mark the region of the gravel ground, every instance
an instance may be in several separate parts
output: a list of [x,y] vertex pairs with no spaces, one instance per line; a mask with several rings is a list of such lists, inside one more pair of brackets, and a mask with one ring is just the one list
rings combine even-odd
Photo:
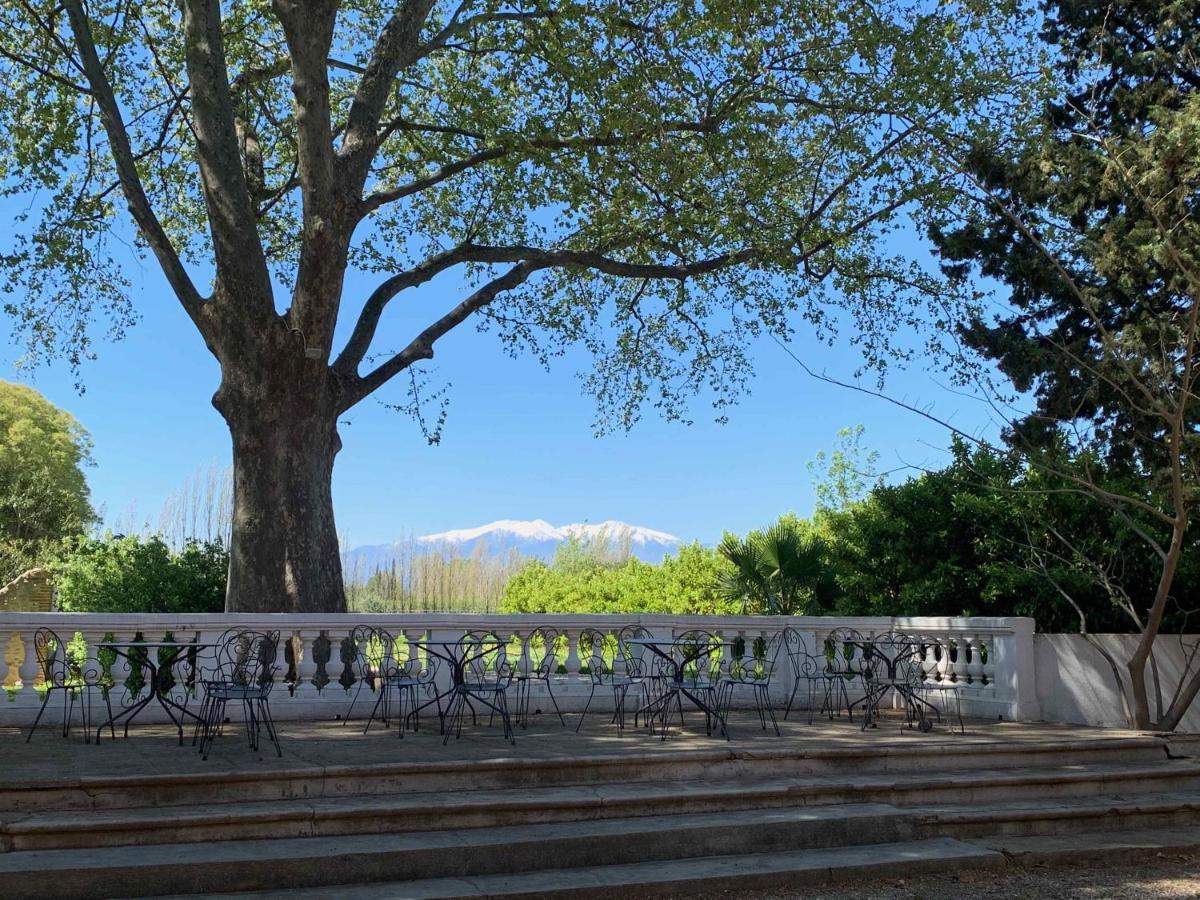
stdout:
[[750,892],[737,891],[693,897],[689,900],[716,900],[736,895],[737,900],[909,900],[942,900],[952,897],[992,900],[1003,898],[1052,898],[1056,900],[1141,900],[1145,898],[1200,898],[1200,854],[1165,853],[1124,866],[1064,866],[1003,869],[858,882],[844,882],[828,888],[798,888],[794,891]]

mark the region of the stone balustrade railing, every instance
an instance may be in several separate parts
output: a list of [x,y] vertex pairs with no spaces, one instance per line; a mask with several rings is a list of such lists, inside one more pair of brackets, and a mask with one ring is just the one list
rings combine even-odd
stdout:
[[[35,613],[0,613],[0,679],[8,698],[0,697],[0,722],[17,725],[31,722],[41,701],[40,676],[33,642],[38,628],[52,628],[66,643],[81,637],[93,656],[101,640],[213,641],[230,628],[279,631],[284,645],[278,686],[271,700],[276,719],[335,718],[345,713],[359,676],[347,636],[357,625],[378,625],[402,640],[454,640],[468,630],[489,630],[517,645],[535,628],[548,625],[567,637],[553,691],[562,710],[581,709],[590,691],[586,647],[580,651],[579,634],[588,628],[614,634],[626,625],[639,624],[656,636],[672,637],[693,629],[703,629],[748,649],[787,626],[797,629],[814,652],[834,629],[852,627],[868,638],[894,630],[921,638],[921,667],[927,681],[959,686],[964,715],[1017,720],[1037,717],[1034,679],[1033,620],[1024,618],[956,618],[718,617],[651,615],[289,614],[188,614],[174,615]],[[119,662],[111,666],[113,706],[129,702],[140,679]],[[781,654],[773,676],[772,699],[782,707],[795,686],[791,668]],[[162,715],[154,703],[146,711],[146,722]],[[797,694],[797,706],[807,704],[806,684]],[[609,708],[611,698],[597,700],[600,710]],[[534,689],[531,708],[539,706],[538,686]]]

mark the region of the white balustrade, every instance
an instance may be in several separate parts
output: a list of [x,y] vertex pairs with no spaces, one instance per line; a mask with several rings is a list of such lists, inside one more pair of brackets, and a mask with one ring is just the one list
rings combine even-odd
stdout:
[[[271,698],[276,718],[334,718],[345,713],[359,676],[355,662],[342,660],[342,642],[357,625],[374,625],[390,631],[402,643],[398,658],[426,654],[413,645],[414,640],[455,641],[466,631],[493,631],[503,640],[525,640],[540,624],[557,630],[566,644],[557,657],[566,672],[555,676],[552,689],[563,711],[580,709],[588,694],[589,676],[581,674],[580,633],[590,628],[612,636],[628,625],[640,625],[656,637],[671,638],[693,629],[709,631],[726,641],[743,640],[742,657],[753,659],[758,641],[766,642],[783,627],[796,628],[815,657],[823,655],[825,638],[837,628],[853,628],[867,638],[895,630],[922,638],[921,667],[927,679],[951,682],[961,688],[964,714],[1010,719],[1037,717],[1031,620],[1019,618],[756,617],[748,616],[591,615],[319,614],[308,615],[196,614],[167,615],[39,613],[0,613],[0,683],[9,687],[13,700],[0,703],[0,723],[30,723],[40,701],[34,635],[39,628],[53,628],[65,643],[81,632],[93,658],[102,639],[110,633],[116,640],[160,641],[169,632],[179,641],[215,642],[229,629],[277,631],[295,646],[295,681],[290,692],[281,684]],[[775,666],[773,699],[782,705],[792,693],[793,671],[782,655]],[[120,657],[112,665],[114,707],[125,700],[125,680],[132,675]],[[319,690],[315,682],[320,670],[315,651],[327,639],[329,658],[324,664],[325,683]],[[437,680],[448,687],[451,673],[443,662]],[[509,659],[518,663],[526,651],[513,645]],[[734,647],[721,648],[726,664],[738,655]],[[544,696],[545,684],[532,685],[534,701]],[[147,722],[155,718],[157,703],[145,710]],[[280,682],[287,668],[280,648]],[[802,685],[796,701],[807,697],[807,686]],[[199,664],[212,665],[206,651]],[[358,704],[366,702],[366,689]]]

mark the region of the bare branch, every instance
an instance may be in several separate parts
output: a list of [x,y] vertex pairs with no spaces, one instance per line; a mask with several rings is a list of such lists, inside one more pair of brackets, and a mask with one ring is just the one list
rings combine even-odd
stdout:
[[382,314],[390,300],[402,291],[423,284],[441,272],[463,261],[462,246],[431,257],[412,269],[397,274],[383,281],[372,293],[366,302],[349,340],[333,366],[345,376],[353,376],[368,351]]
[[528,279],[533,273],[546,266],[528,262],[521,262],[502,275],[485,284],[414,338],[405,348],[356,382],[346,393],[343,408],[347,409],[416,362],[434,357],[434,342],[464,321],[475,312],[489,304],[501,293],[516,287]]

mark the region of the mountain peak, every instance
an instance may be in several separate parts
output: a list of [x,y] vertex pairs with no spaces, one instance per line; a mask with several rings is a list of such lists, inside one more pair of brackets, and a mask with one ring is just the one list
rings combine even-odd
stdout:
[[616,520],[607,520],[598,524],[574,523],[556,527],[542,519],[528,520],[502,519],[482,526],[448,531],[420,536],[417,541],[424,544],[449,544],[464,543],[491,537],[502,540],[515,538],[519,540],[530,541],[562,542],[572,537],[586,539],[604,536],[611,540],[622,540],[627,538],[637,545],[649,543],[672,545],[681,543],[680,539],[668,533],[630,524]]

